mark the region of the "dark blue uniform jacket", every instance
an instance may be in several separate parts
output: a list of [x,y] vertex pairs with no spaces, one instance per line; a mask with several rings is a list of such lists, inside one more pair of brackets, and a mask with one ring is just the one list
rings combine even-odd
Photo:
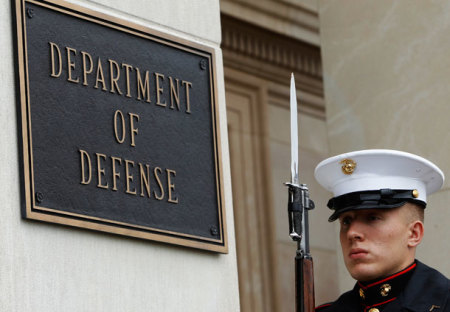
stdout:
[[[371,284],[366,287],[358,282],[355,286],[354,289],[341,295],[335,302],[317,307],[315,311],[326,312],[376,312],[377,310],[381,312],[450,312],[450,280],[434,269],[427,266],[416,260],[415,264],[404,270],[406,273],[400,272],[394,276]],[[379,290],[388,289],[388,296],[385,291],[381,296]],[[371,297],[372,299],[369,303],[367,297]],[[389,292],[392,284],[392,293]],[[406,283],[401,283],[402,278]]]

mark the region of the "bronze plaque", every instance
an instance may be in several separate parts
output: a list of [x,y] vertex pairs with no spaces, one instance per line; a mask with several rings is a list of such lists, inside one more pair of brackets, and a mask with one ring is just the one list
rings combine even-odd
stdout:
[[34,219],[226,253],[227,247],[223,197],[223,189],[214,49],[178,38],[104,14],[60,1],[31,1],[17,0],[15,13],[17,36],[18,108],[20,119],[21,154],[23,161],[23,218]]

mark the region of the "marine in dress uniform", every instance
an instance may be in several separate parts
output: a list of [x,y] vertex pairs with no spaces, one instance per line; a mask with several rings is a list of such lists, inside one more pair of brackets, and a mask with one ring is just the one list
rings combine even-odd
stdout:
[[415,259],[415,250],[423,236],[423,210],[426,206],[427,196],[440,189],[444,181],[444,175],[438,167],[424,158],[408,153],[390,150],[363,150],[340,155],[326,159],[317,166],[315,172],[316,180],[325,188],[333,193],[334,197],[329,200],[328,207],[334,211],[328,220],[331,222],[339,219],[341,225],[340,238],[345,263],[349,272],[357,281],[353,289],[343,294],[334,302],[318,306],[315,311],[331,312],[336,311],[388,312],[407,311],[423,312],[427,311],[442,312],[450,312],[450,281],[444,275]]

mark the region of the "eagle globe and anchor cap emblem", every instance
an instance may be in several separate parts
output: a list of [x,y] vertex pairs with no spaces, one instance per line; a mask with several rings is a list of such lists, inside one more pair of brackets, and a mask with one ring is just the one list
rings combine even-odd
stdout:
[[351,175],[354,171],[356,168],[356,163],[354,160],[345,158],[347,159],[340,160],[340,164],[342,164],[342,172],[347,175]]

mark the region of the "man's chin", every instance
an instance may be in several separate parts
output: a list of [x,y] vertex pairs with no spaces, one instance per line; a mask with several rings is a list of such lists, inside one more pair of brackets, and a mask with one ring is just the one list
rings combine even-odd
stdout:
[[365,282],[363,281],[368,281],[376,279],[378,275],[373,265],[365,263],[355,263],[357,264],[353,264],[347,265],[347,270],[348,270],[350,274],[355,280]]

